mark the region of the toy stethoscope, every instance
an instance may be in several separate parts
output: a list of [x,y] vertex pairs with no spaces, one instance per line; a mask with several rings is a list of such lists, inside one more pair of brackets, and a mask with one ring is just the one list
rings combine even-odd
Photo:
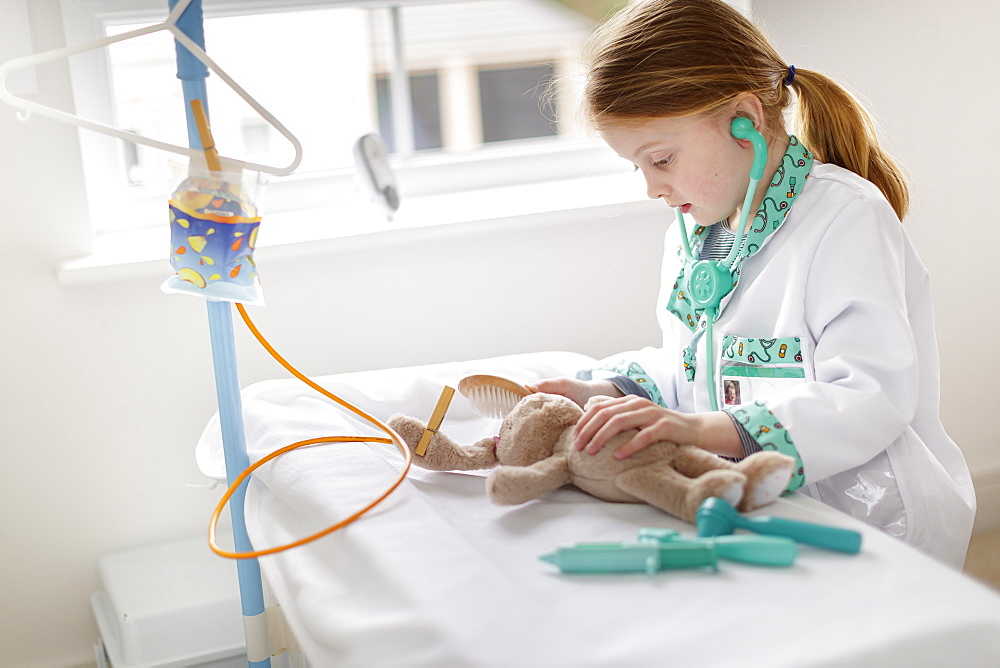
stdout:
[[703,308],[700,327],[704,327],[706,338],[706,353],[708,360],[707,378],[711,409],[718,410],[717,385],[715,379],[715,367],[713,339],[713,326],[718,316],[721,301],[734,289],[741,261],[740,254],[752,201],[758,184],[763,175],[768,155],[767,143],[748,117],[738,117],[732,121],[730,129],[734,138],[751,141],[754,152],[754,158],[749,173],[749,182],[740,215],[739,223],[731,250],[724,260],[702,260],[695,258],[691,250],[683,215],[679,209],[676,213],[684,255],[685,267],[689,266],[688,279],[688,295],[694,305]]

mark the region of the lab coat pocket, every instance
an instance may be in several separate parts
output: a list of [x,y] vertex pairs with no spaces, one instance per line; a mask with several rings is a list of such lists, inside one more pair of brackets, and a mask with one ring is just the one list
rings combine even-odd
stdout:
[[723,340],[720,369],[724,405],[735,405],[759,400],[769,394],[803,382],[806,378],[802,342],[799,337],[753,338],[728,335]]

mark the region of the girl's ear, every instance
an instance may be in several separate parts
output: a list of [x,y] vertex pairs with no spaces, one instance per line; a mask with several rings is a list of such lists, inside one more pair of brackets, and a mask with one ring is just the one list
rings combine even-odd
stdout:
[[744,92],[736,96],[730,103],[730,111],[729,122],[740,116],[748,117],[752,122],[755,128],[765,136],[767,136],[765,125],[765,119],[763,111],[763,106],[758,97],[752,93]]

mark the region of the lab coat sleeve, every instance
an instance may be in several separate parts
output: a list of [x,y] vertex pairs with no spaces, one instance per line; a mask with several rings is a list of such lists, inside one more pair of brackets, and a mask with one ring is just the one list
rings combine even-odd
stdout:
[[[597,379],[611,379],[623,377],[628,379],[652,401],[658,405],[670,408],[667,402],[667,397],[653,376],[651,370],[662,365],[663,351],[657,348],[648,348],[640,350],[624,353],[602,360],[600,368],[586,372],[586,377]],[[615,384],[622,392],[625,388],[620,384]],[[630,394],[636,392],[624,392]]]
[[813,482],[864,464],[888,447],[914,418],[918,399],[918,355],[909,319],[906,292],[907,281],[922,281],[924,276],[907,276],[905,232],[886,201],[876,198],[862,198],[849,203],[831,222],[816,246],[813,258],[801,258],[810,263],[805,286],[805,322],[813,349],[803,352],[812,357],[813,379],[763,399],[763,404],[780,422],[800,456],[806,482]]

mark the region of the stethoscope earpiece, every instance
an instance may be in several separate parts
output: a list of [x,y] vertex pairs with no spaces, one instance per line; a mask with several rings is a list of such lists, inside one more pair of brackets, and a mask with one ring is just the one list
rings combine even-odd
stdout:
[[740,116],[734,119],[731,124],[731,134],[735,137],[739,139],[749,140],[751,133],[755,131],[753,123],[748,117]]
[[754,159],[750,171],[750,177],[752,181],[758,181],[762,178],[767,159],[767,145],[762,135],[754,126],[752,120],[747,117],[741,116],[736,118],[731,122],[730,131],[734,138],[752,142],[754,152]]

